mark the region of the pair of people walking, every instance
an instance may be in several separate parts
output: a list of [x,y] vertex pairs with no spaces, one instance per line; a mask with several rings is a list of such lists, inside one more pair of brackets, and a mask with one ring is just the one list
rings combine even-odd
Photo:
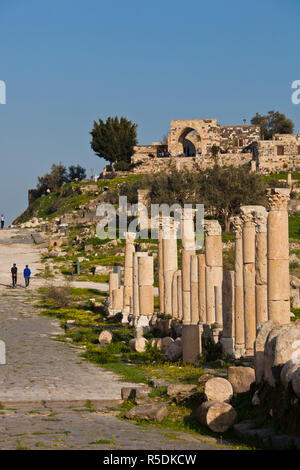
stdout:
[[[12,279],[12,286],[15,287],[17,286],[17,275],[18,269],[15,263],[14,263],[11,269]],[[23,272],[23,274],[25,282],[25,287],[29,287],[31,272],[27,264]]]

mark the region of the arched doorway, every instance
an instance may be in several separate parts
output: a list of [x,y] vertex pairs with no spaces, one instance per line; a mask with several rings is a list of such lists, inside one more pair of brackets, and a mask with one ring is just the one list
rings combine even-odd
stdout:
[[199,133],[194,129],[189,127],[184,129],[180,136],[178,140],[179,148],[179,155],[183,156],[192,157],[201,154],[201,139]]

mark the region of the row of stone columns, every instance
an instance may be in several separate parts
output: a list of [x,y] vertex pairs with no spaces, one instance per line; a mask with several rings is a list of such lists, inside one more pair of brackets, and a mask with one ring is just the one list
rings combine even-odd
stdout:
[[[268,192],[269,214],[263,206],[241,206],[240,217],[234,217],[233,224],[235,235],[235,250],[234,271],[223,271],[221,228],[217,220],[208,220],[204,222],[205,238],[205,251],[202,255],[195,252],[194,213],[193,209],[185,209],[182,218],[182,233],[181,270],[178,270],[176,228],[172,219],[165,217],[160,218],[158,242],[158,270],[160,313],[171,315],[174,320],[182,320],[183,360],[193,362],[201,352],[201,337],[203,333],[209,333],[215,342],[220,341],[225,352],[236,357],[245,356],[253,356],[257,325],[271,319],[283,324],[289,322],[290,314],[288,222],[287,204],[289,197],[289,189],[274,188]],[[125,251],[124,288],[120,288],[115,272],[110,274],[110,308],[114,312],[119,308],[121,296],[123,300],[122,306],[123,320],[127,322],[129,312],[134,320],[133,324],[145,326],[154,313],[153,268],[153,257],[143,252],[135,252],[134,239],[133,234],[127,234]]]
[[232,336],[234,343],[234,349],[233,353],[237,358],[242,355],[253,356],[257,326],[269,320],[274,320],[281,324],[289,323],[290,319],[289,258],[288,227],[288,217],[287,206],[289,198],[289,189],[273,188],[268,191],[269,212],[262,206],[241,206],[241,217],[234,217],[233,224],[235,235],[234,311],[234,322],[235,330]]

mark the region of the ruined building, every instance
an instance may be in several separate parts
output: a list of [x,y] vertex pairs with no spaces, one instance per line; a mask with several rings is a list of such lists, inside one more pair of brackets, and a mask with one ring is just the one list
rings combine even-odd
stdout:
[[151,173],[159,171],[166,171],[173,163],[178,170],[186,169],[191,170],[199,168],[203,169],[211,167],[216,163],[222,166],[251,164],[252,169],[263,171],[300,170],[300,134],[276,134],[272,140],[262,140],[260,136],[260,127],[251,125],[233,126],[222,126],[218,124],[216,119],[195,119],[191,120],[172,120],[167,142],[155,142],[150,145],[135,146],[135,153],[132,158],[132,162],[135,166],[134,173]]

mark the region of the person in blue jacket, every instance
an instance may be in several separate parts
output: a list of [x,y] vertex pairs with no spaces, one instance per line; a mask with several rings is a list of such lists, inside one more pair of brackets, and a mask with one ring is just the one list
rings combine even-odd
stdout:
[[25,287],[28,287],[29,285],[31,272],[28,266],[27,264],[24,270]]

